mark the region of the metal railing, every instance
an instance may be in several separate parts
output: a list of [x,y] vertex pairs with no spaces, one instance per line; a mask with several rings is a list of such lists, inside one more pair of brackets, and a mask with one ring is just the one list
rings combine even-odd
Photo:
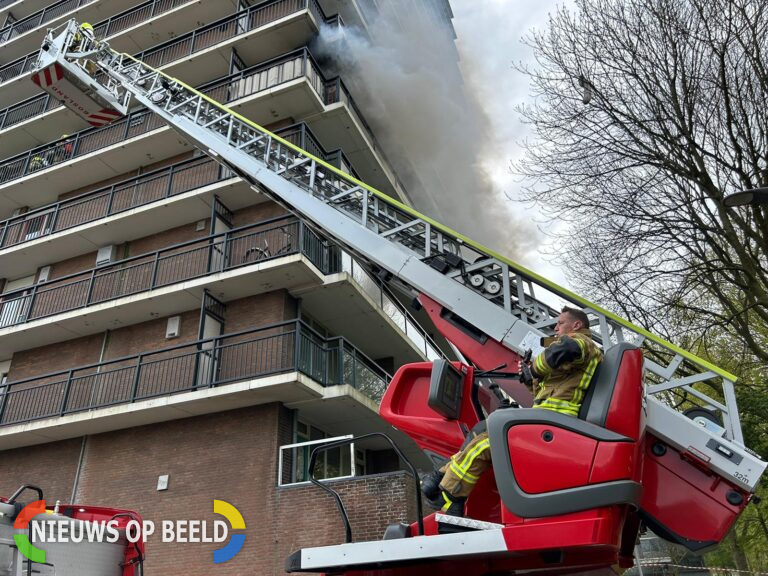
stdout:
[[[194,0],[149,0],[143,3],[128,9],[94,25],[94,32],[97,37],[107,39],[127,29],[173,9],[181,5],[194,2]],[[38,55],[39,51],[35,51],[0,67],[0,83],[7,81],[31,70]],[[70,4],[74,5],[79,1],[78,6],[87,4],[95,0],[63,0],[59,4],[63,5]],[[59,11],[55,13],[50,12],[51,16],[45,23],[58,16],[63,12]],[[45,10],[52,10],[58,5],[52,5]],[[24,20],[20,20],[10,26],[14,26]],[[42,24],[43,22],[32,27],[34,28]],[[75,8],[71,7],[66,12]]]
[[294,320],[206,339],[148,352],[7,383],[0,390],[0,425],[8,425],[65,415],[157,397],[215,387],[274,374],[299,371],[324,386],[351,385],[374,400],[380,400],[390,378],[388,374],[343,338],[323,338],[300,320]]
[[107,39],[127,29],[185,4],[193,2],[195,0],[149,0],[141,4],[132,7],[122,12],[112,16],[94,25],[94,36],[101,39]]
[[220,165],[206,156],[184,161],[71,198],[57,202],[0,222],[0,249],[22,244],[83,224],[104,218],[124,211],[155,202],[220,181]]
[[[341,440],[353,440],[353,435],[339,436],[284,445],[279,447],[278,470],[278,486],[294,485],[300,483],[310,483],[309,474],[310,449],[323,445]],[[351,442],[346,451],[339,447],[336,461],[328,460],[328,453],[324,453],[323,469],[317,477],[326,480],[352,478],[357,475],[355,456],[355,444]]]
[[[82,130],[67,138],[35,148],[10,158],[0,164],[0,184],[11,181],[143,134],[166,125],[143,108],[107,126]],[[324,80],[316,63],[307,49],[301,49],[204,85],[199,89],[212,98],[230,102],[254,95],[299,78],[306,77],[322,100],[327,92]],[[37,106],[44,108],[48,106],[48,96],[44,95],[37,104],[27,101],[25,106],[33,107],[24,112],[28,113]],[[21,116],[17,114],[13,117],[18,120]]]
[[152,48],[143,51],[136,55],[137,58],[155,67],[160,67],[177,60],[186,57],[224,41],[272,23],[303,10],[308,10],[319,23],[327,20],[316,0],[271,0],[248,8]]
[[420,352],[430,361],[446,357],[434,341],[424,330],[407,310],[381,281],[375,278],[370,274],[346,252],[341,251],[340,266],[339,271],[347,272],[360,287],[399,328]]
[[[101,219],[141,206],[156,202],[230,178],[221,168],[219,164],[206,156],[180,162],[74,197],[41,207],[35,210],[0,222],[0,249],[26,243],[83,224]],[[317,155],[349,173],[355,173],[339,150],[327,154],[305,123],[299,123],[276,132],[298,146],[300,141],[315,147]]]
[[329,245],[304,224],[290,217],[281,217],[174,245],[154,252],[137,256],[37,284],[30,288],[5,295],[0,303],[0,328],[8,327],[167,286],[189,280],[288,255],[302,253],[323,273],[327,273],[330,264]]
[[0,67],[0,84],[1,84],[11,79],[27,73],[33,69],[38,57],[38,52],[36,51]]
[[36,12],[18,20],[0,29],[0,43],[7,42],[16,37],[37,28],[50,21],[82,6],[95,2],[97,0],[60,0]]

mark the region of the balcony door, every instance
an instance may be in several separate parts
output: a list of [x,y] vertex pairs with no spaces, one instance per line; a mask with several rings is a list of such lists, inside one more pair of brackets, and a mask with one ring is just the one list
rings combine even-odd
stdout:
[[207,387],[217,380],[221,349],[217,347],[216,338],[222,334],[224,329],[224,315],[226,307],[222,302],[212,296],[206,291],[203,297],[200,322],[199,335],[198,339],[202,342],[198,346],[195,387]]
[[232,212],[214,195],[214,201],[211,220],[211,227],[210,231],[212,235],[218,235],[213,238],[211,242],[211,250],[209,260],[209,273],[226,270],[228,264],[227,251],[228,245],[226,232],[230,230],[233,226],[232,219]]
[[0,297],[0,328],[14,325],[24,321],[29,311],[30,294],[36,276],[33,275],[7,282]]

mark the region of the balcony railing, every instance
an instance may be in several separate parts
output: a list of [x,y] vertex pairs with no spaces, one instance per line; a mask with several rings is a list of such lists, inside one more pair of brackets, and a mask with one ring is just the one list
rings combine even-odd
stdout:
[[[175,8],[192,0],[148,0],[148,1],[126,10],[94,25],[94,32],[98,38],[108,38],[117,34],[124,30]],[[35,51],[0,67],[0,83],[5,82],[29,71],[33,68],[39,51]],[[43,22],[24,29],[25,32],[53,19],[64,13],[82,5],[88,4],[95,0],[64,0],[28,17],[33,18],[48,9],[48,18]],[[22,19],[7,28],[18,25],[27,19]],[[14,36],[23,33],[18,31]],[[67,7],[63,11],[62,7]]]
[[[187,160],[74,197],[42,207],[30,212],[0,222],[0,249],[22,244],[144,205],[159,201],[215,183],[225,178],[218,163],[206,157]],[[355,174],[343,154],[338,151],[326,153],[305,124],[297,124],[275,132],[295,145],[312,147],[314,154],[348,173]]]
[[272,0],[255,5],[157,46],[141,52],[134,56],[154,67],[159,67],[206,49],[219,43],[264,26],[303,10],[308,10],[319,23],[327,20],[316,0]]
[[60,16],[87,4],[95,2],[97,0],[60,0],[36,12],[0,29],[0,43],[8,42],[10,40],[29,31],[39,27],[48,22]]
[[322,272],[327,273],[330,266],[330,246],[301,222],[283,217],[178,244],[153,252],[37,284],[33,287],[5,295],[0,303],[0,328],[16,325],[101,303],[252,264],[302,252]]
[[0,222],[0,249],[30,242],[36,239],[154,202],[163,200],[219,181],[220,166],[208,157],[200,157],[178,163],[75,197],[42,207],[31,212]]
[[[311,453],[316,447],[342,440],[352,439],[353,435],[346,435],[283,445],[279,447],[278,470],[278,487],[300,483],[309,482],[309,475],[308,464]],[[350,444],[320,453],[316,467],[315,478],[324,480],[352,478],[357,475],[355,456],[355,443],[351,442]]]
[[[258,5],[173,40],[139,53],[137,57],[157,66],[161,66],[185,57],[225,40],[233,36],[228,34],[234,30],[237,35],[268,24],[276,20],[301,10],[308,9],[318,18],[325,18],[315,0],[275,0],[266,4]],[[151,0],[95,25],[96,37],[107,38],[116,34],[125,29],[186,3],[191,0]],[[0,129],[7,128],[40,114],[60,106],[59,102],[47,93],[41,93],[0,111]],[[0,83],[30,71],[37,56],[37,52],[0,67]],[[328,21],[341,25],[341,21],[331,17]],[[232,28],[232,21],[237,25]]]
[[300,321],[290,321],[175,346],[8,383],[0,388],[0,425],[8,425],[65,415],[157,397],[221,386],[269,375],[298,371],[324,386],[348,384],[375,401],[379,401],[390,378],[388,374],[342,337],[324,338]]
[[371,275],[347,253],[342,251],[340,271],[347,272],[362,289],[374,302],[399,328],[413,344],[427,359],[431,361],[445,356],[434,341],[424,330],[407,310],[380,280],[376,279]]
[[[85,129],[71,136],[65,141],[59,141],[35,148],[6,160],[0,164],[0,184],[14,180],[72,159],[141,135],[166,124],[145,109],[136,111],[116,122],[105,127]],[[307,49],[302,49],[204,85],[199,90],[214,99],[223,102],[230,102],[254,95],[299,78],[306,78],[323,101],[326,94],[336,95],[336,91],[326,91],[325,81],[317,65]],[[331,83],[340,85],[335,78]]]

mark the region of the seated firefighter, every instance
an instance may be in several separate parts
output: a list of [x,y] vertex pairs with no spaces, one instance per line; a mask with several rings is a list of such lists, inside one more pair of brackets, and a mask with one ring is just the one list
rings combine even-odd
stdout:
[[[556,336],[543,339],[544,351],[534,358],[530,366],[534,396],[534,408],[546,409],[577,417],[586,391],[599,364],[602,360],[602,353],[592,340],[587,315],[580,310],[565,307],[559,316],[554,331]],[[447,464],[423,478],[422,491],[435,508],[441,508],[443,513],[456,516],[464,516],[464,503],[480,477],[492,464],[488,433],[483,431],[466,443],[458,453],[453,455]],[[523,372],[522,361],[519,366],[519,373]]]

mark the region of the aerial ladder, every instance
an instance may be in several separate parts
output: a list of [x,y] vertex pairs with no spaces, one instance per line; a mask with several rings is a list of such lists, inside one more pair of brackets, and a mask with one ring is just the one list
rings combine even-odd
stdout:
[[[549,573],[606,573],[633,565],[633,550],[641,525],[693,551],[703,551],[719,543],[752,498],[766,464],[744,445],[734,391],[735,376],[494,252],[305,152],[182,82],[96,39],[82,38],[74,20],[48,31],[31,78],[91,124],[126,114],[131,106],[144,106],[205,153],[333,239],[382,280],[414,297],[462,361],[409,364],[398,370],[382,400],[380,415],[412,438],[437,465],[457,450],[476,425],[488,427],[494,468],[482,477],[467,503],[465,520],[433,513],[411,525],[392,528],[383,541],[346,543],[297,551],[286,562],[287,571],[361,575],[406,575],[423,573],[425,566],[433,573],[472,575],[510,573],[521,570]],[[551,335],[559,313],[556,302],[579,308],[589,315],[593,338],[606,354],[577,418],[531,408],[532,392],[501,367],[515,366],[528,350],[539,351],[541,339]]]

